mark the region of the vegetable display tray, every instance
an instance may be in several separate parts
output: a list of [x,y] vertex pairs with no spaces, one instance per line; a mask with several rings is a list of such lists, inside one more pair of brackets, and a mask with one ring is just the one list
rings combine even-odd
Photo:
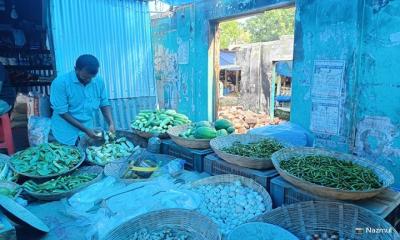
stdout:
[[164,133],[157,135],[146,132],[141,131],[134,129],[132,129],[133,133],[143,138],[148,139],[152,137],[157,137],[161,139],[164,139],[169,138],[168,134],[166,133]]
[[[363,200],[355,201],[340,201],[342,202],[356,205],[363,208],[367,209],[379,216],[383,218],[395,227],[397,226],[399,220],[400,222],[400,192],[396,192],[389,189],[384,190],[378,195],[373,198]],[[271,180],[270,190],[270,194],[274,205],[274,207],[278,207],[307,201],[329,201],[329,199],[323,198],[306,192],[299,189],[279,176]],[[400,224],[398,227],[398,232],[400,229]]]
[[167,132],[170,138],[177,144],[183,147],[195,149],[209,149],[210,147],[210,139],[191,139],[180,137],[179,134],[186,131],[191,126],[189,125],[180,125],[182,126],[177,126],[170,129]]
[[80,168],[73,172],[72,175],[76,175],[85,173],[92,174],[97,174],[97,177],[90,181],[70,191],[68,191],[60,193],[54,193],[50,194],[46,193],[38,193],[30,191],[25,188],[24,191],[29,195],[39,200],[48,201],[55,201],[60,199],[69,197],[86,187],[92,184],[101,180],[103,176],[103,168],[99,166],[87,166]]
[[56,174],[52,174],[44,176],[40,176],[34,175],[29,174],[16,171],[16,170],[11,162],[12,161],[9,161],[9,165],[12,170],[18,174],[29,178],[38,179],[45,179],[54,178],[59,176],[66,175],[69,173],[70,173],[75,170],[85,161],[86,157],[84,150],[80,148],[78,148],[80,152],[81,156],[81,160],[73,167],[67,171],[63,172],[60,172]]
[[262,186],[270,193],[270,183],[272,179],[279,176],[279,173],[275,169],[265,170],[258,170],[241,167],[227,162],[221,159],[215,154],[210,154],[205,157],[204,162],[204,171],[212,175],[233,174],[249,178],[254,180]]
[[[340,153],[332,151],[314,148],[305,148],[288,148],[280,150],[272,155],[272,160],[275,167],[281,176],[287,181],[307,192],[317,195],[321,197],[342,200],[359,200],[374,197],[392,184],[394,183],[394,177],[392,173],[383,167],[371,161],[348,154]],[[318,185],[301,179],[284,170],[280,166],[281,162],[289,160],[294,157],[314,156],[316,155],[320,155],[332,157],[344,161],[350,161],[364,167],[372,170],[377,176],[382,183],[382,187],[365,191],[352,191]]]
[[198,172],[203,172],[204,168],[204,158],[209,154],[213,153],[213,149],[205,149],[201,150],[197,149],[192,149],[177,145],[176,143],[171,140],[164,140],[166,141],[162,141],[161,147],[161,151],[162,153],[186,160],[185,167],[186,169],[190,170],[194,170]]
[[[289,231],[301,239],[311,239],[307,237],[316,234],[322,235],[327,232],[334,232],[338,235],[339,239],[363,240],[367,239],[388,240],[396,240],[400,239],[400,235],[392,228],[390,224],[380,217],[366,209],[350,204],[337,202],[317,201],[310,201],[293,204],[275,209],[267,213],[260,215],[250,221],[257,222],[261,221],[279,226]],[[369,233],[368,229],[376,230],[380,229],[387,230],[380,233]]]
[[[220,137],[216,138],[210,141],[210,146],[219,157],[228,162],[236,165],[248,168],[255,169],[270,169],[274,167],[270,158],[266,158],[250,157],[236,155],[228,153],[222,150],[223,149],[232,146],[235,142],[239,142],[243,144],[247,144],[261,141],[267,139],[271,139],[264,136],[259,135],[247,134],[233,134],[228,136]],[[282,145],[286,144],[281,143]]]
[[117,227],[113,230],[103,239],[106,240],[119,240],[132,239],[135,233],[142,229],[146,229],[149,231],[156,231],[166,227],[183,231],[187,234],[191,240],[221,240],[221,235],[216,224],[212,222],[209,218],[192,210],[178,209],[167,209],[165,210],[154,211],[139,216],[128,221]]

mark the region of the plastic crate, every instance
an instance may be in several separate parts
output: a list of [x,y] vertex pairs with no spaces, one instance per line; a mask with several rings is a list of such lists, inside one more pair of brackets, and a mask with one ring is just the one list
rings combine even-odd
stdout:
[[280,175],[278,173],[276,170],[267,170],[263,171],[246,168],[229,163],[220,158],[215,154],[211,154],[206,156],[204,160],[204,171],[210,174],[210,175],[231,174],[239,175],[245,177],[250,178],[254,180],[264,187],[265,187],[268,192],[270,191],[270,180]]
[[[357,201],[343,201],[349,203],[354,204],[367,209],[384,218],[395,227],[399,227],[400,217],[400,192],[395,192],[391,190],[386,190],[374,198],[365,200]],[[270,192],[274,207],[296,203],[304,201],[319,200],[330,200],[328,199],[319,197],[303,191],[286,181],[280,176],[271,180]]]
[[171,140],[163,140],[161,144],[161,153],[177,157],[186,160],[185,168],[189,170],[194,170],[198,172],[203,172],[204,167],[204,159],[208,154],[213,153],[212,149],[207,149],[201,150],[186,148],[178,145]]

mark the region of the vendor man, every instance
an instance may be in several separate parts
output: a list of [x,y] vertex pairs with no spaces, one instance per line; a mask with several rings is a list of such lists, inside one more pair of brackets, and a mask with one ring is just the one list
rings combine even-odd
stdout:
[[104,82],[100,77],[96,77],[99,67],[99,62],[93,55],[82,55],[76,60],[75,71],[66,74],[58,77],[54,80],[51,86],[51,94],[50,99],[53,110],[53,114],[51,122],[51,132],[55,140],[63,144],[70,145],[77,145],[79,140],[79,136],[85,134],[91,138],[98,138],[93,129],[93,116],[96,110],[100,109],[109,127],[109,131],[115,132],[114,124],[112,119],[111,110]]

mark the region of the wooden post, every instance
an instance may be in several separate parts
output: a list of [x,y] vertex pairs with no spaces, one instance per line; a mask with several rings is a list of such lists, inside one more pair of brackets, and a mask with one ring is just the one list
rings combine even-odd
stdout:
[[275,63],[273,63],[272,70],[271,88],[270,95],[270,119],[273,120],[274,118],[275,100],[275,92],[276,74],[276,67]]

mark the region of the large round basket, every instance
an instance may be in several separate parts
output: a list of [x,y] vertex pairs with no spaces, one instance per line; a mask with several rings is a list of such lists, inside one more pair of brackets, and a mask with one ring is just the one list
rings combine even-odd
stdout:
[[97,177],[90,181],[70,191],[59,193],[54,193],[50,194],[44,193],[38,193],[30,191],[25,188],[24,191],[29,195],[39,200],[46,201],[55,201],[63,198],[67,198],[71,196],[77,192],[90,185],[101,180],[103,176],[103,168],[99,166],[86,166],[81,168],[80,168],[73,172],[72,175],[77,175],[86,173],[91,174],[95,174],[98,176]]
[[134,234],[140,230],[145,229],[149,232],[162,230],[165,227],[180,231],[184,231],[190,238],[192,240],[220,240],[221,238],[217,225],[208,218],[192,210],[178,209],[168,209],[164,210],[156,211],[144,214],[130,220],[119,226],[113,230],[103,239],[106,240],[120,240],[133,239]]
[[170,129],[167,132],[170,138],[177,144],[184,147],[195,149],[206,149],[210,148],[210,139],[190,139],[184,138],[179,136],[179,134],[187,130],[190,126],[191,125],[184,125],[180,126],[177,126]]
[[52,174],[44,176],[33,175],[25,173],[20,172],[15,169],[11,161],[9,161],[9,165],[12,170],[18,174],[29,178],[40,179],[47,179],[56,177],[68,174],[76,169],[84,162],[86,157],[85,152],[80,148],[76,148],[80,151],[81,157],[80,161],[73,167],[66,171],[57,173],[58,174]]
[[[380,192],[394,183],[394,177],[392,173],[383,167],[377,164],[362,158],[357,157],[349,154],[340,153],[332,151],[314,148],[286,148],[277,152],[272,155],[272,160],[275,167],[281,176],[286,180],[296,186],[306,191],[319,196],[327,198],[331,198],[341,200],[359,200],[373,197],[380,193]],[[382,183],[382,187],[381,188],[364,191],[355,191],[343,190],[335,188],[327,187],[308,182],[291,174],[280,167],[281,162],[289,160],[294,157],[311,156],[314,155],[320,155],[333,157],[345,161],[350,161],[372,170],[377,176]]]
[[159,134],[157,135],[158,134],[153,134],[146,132],[141,131],[134,129],[132,129],[133,133],[143,138],[148,139],[152,137],[157,137],[161,139],[165,139],[169,138],[168,134],[166,133]]
[[[363,240],[367,239],[386,240],[396,240],[400,239],[399,235],[390,224],[380,217],[366,209],[350,204],[335,202],[325,202],[311,201],[309,202],[303,202],[282,207],[273,210],[267,213],[260,215],[250,221],[260,221],[272,224],[277,225],[289,231],[301,239],[308,239],[308,236],[315,234],[321,235],[325,233],[339,235],[339,239]],[[384,231],[380,233],[368,233],[371,231]]]
[[[248,168],[257,169],[269,169],[274,167],[270,158],[266,158],[248,157],[231,154],[225,152],[221,149],[232,146],[233,143],[238,142],[245,144],[253,143],[268,139],[268,137],[263,136],[259,135],[245,134],[234,134],[222,137],[218,137],[210,141],[210,146],[219,157],[224,160],[230,163],[240,166]],[[280,143],[284,146],[285,144]]]
[[272,201],[270,196],[264,187],[263,187],[252,179],[236,175],[228,174],[225,174],[221,175],[213,176],[198,180],[192,183],[191,182],[191,187],[197,187],[205,185],[212,185],[228,183],[232,183],[236,181],[240,181],[243,185],[255,191],[259,194],[260,194],[263,199],[266,211],[270,211],[272,208]]

